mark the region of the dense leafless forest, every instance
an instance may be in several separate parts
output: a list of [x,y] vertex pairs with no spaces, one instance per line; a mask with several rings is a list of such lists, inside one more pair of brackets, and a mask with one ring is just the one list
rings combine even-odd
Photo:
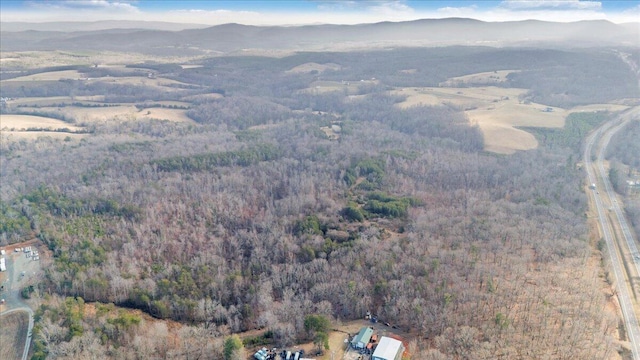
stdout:
[[[165,357],[222,358],[224,336],[258,328],[267,332],[272,346],[286,346],[309,340],[303,319],[310,314],[321,314],[335,322],[362,318],[368,310],[416,337],[415,359],[465,359],[514,358],[603,359],[615,355],[618,320],[607,304],[606,277],[597,260],[596,240],[588,237],[583,175],[579,167],[581,140],[588,131],[612,116],[607,111],[572,115],[563,129],[532,129],[540,143],[537,149],[506,156],[485,152],[481,129],[469,122],[462,107],[452,105],[397,107],[404,97],[389,91],[394,88],[435,86],[455,76],[508,69],[518,70],[497,86],[529,89],[520,100],[564,108],[638,97],[636,77],[615,52],[605,48],[564,50],[469,47],[441,47],[348,52],[308,52],[277,58],[254,56],[220,56],[199,61],[196,68],[148,61],[119,68],[83,65],[2,72],[3,80],[48,71],[77,70],[86,78],[156,76],[176,81],[173,92],[146,86],[66,79],[30,86],[23,82],[3,83],[1,96],[13,98],[66,96],[75,99],[56,106],[106,107],[129,103],[144,109],[154,106],[185,110],[192,122],[122,118],[94,123],[43,107],[4,106],[2,114],[31,114],[59,119],[82,129],[83,138],[41,136],[31,140],[6,141],[1,144],[1,243],[7,244],[37,237],[54,255],[33,295],[41,305],[37,313],[35,354],[52,358],[86,358],[105,355],[113,359]],[[624,154],[638,136],[638,126],[623,134],[612,154],[630,169],[638,169],[637,157]],[[324,71],[292,72],[287,70],[308,62],[337,65]],[[136,309],[164,322],[151,322],[121,309]],[[338,91],[317,91],[320,81],[340,84]],[[74,98],[103,95],[99,105]],[[180,332],[170,336],[173,321],[180,322]],[[320,128],[334,129],[332,137]]]

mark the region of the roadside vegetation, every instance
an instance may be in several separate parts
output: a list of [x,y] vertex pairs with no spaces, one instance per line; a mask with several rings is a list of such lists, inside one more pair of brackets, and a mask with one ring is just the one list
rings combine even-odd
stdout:
[[634,121],[613,136],[608,147],[607,158],[610,162],[609,177],[615,191],[624,196],[624,209],[628,216],[634,229],[636,234],[640,234],[640,160],[637,155],[640,150],[640,122]]

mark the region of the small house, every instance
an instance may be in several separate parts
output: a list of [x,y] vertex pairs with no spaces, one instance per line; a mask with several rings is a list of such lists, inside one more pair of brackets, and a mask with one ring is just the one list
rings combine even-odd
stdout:
[[363,327],[359,332],[353,339],[351,342],[351,346],[356,349],[364,349],[370,341],[371,338],[373,334],[373,328],[371,327]]

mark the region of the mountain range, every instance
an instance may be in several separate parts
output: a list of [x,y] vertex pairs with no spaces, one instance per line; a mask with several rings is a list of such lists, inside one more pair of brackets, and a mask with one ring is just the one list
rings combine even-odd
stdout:
[[583,21],[564,23],[533,20],[506,22],[490,22],[461,18],[447,18],[354,25],[257,26],[243,25],[233,23],[208,27],[204,25],[121,21],[83,23],[79,22],[34,24],[22,23],[2,23],[0,34],[0,51],[62,50],[66,51],[95,50],[129,51],[167,55],[172,54],[186,54],[227,53],[249,49],[302,50],[339,50],[370,47],[474,45],[495,46],[537,46],[544,44],[551,46],[587,47],[594,46],[637,46],[640,42],[640,23],[615,24],[604,20]]

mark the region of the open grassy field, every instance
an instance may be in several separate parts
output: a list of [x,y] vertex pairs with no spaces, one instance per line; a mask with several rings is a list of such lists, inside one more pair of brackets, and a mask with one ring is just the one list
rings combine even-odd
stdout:
[[72,131],[78,131],[82,128],[71,125],[60,120],[40,116],[24,115],[4,115],[0,115],[0,128],[4,131],[15,131],[26,130],[30,128],[35,128],[53,130],[66,128]]
[[59,140],[79,140],[87,137],[91,135],[87,134],[82,134],[61,132],[45,131],[6,131],[2,130],[0,133],[0,141],[4,142],[5,144],[9,144],[13,142],[25,140],[31,141],[43,137]]
[[[451,105],[463,108],[471,124],[477,124],[483,133],[485,140],[485,150],[499,153],[510,154],[518,150],[526,150],[536,148],[538,143],[534,135],[514,127],[541,127],[556,128],[563,127],[566,116],[573,112],[616,111],[624,110],[628,106],[611,104],[597,104],[573,108],[568,110],[535,103],[525,103],[520,101],[519,97],[527,92],[527,89],[507,88],[489,86],[460,88],[450,87],[404,88],[393,90],[392,94],[406,96],[406,100],[397,105],[403,108],[422,105],[428,106]],[[480,79],[484,76],[491,74],[496,75],[493,72],[469,75],[463,78],[471,79],[475,77]],[[497,73],[506,77],[506,71]]]
[[321,64],[311,62],[309,63],[305,63],[292,68],[285,73],[306,73],[314,71],[321,72],[328,70],[340,70],[341,66],[333,63]]
[[193,85],[169,79],[159,77],[157,78],[149,78],[145,76],[133,76],[129,77],[109,77],[93,78],[87,82],[104,82],[113,84],[128,85],[139,85],[143,86],[160,88],[164,91],[174,91],[179,90],[179,86],[193,86]]
[[16,312],[1,316],[0,317],[0,359],[8,360],[21,359],[24,348],[26,334],[28,326],[28,316],[26,312]]
[[156,56],[131,52],[91,51],[79,51],[75,52],[63,51],[26,51],[24,52],[3,52],[0,56],[0,62],[4,66],[9,66],[24,69],[40,68],[44,66],[87,65],[100,64],[100,66],[107,65],[124,65],[128,64],[141,63],[145,61],[152,61],[160,63],[187,63],[196,59],[202,58],[202,56]]
[[56,81],[64,79],[70,79],[77,80],[83,78],[83,75],[76,70],[66,70],[62,71],[55,71],[40,73],[1,81],[4,82],[8,82],[31,81]]
[[180,109],[154,108],[146,108],[148,109],[143,109],[137,113],[138,118],[147,119],[151,119],[166,120],[176,122],[194,122],[186,114],[186,110]]
[[372,80],[344,81],[326,81],[320,80],[312,83],[308,89],[302,90],[311,93],[323,93],[337,91],[346,91],[350,94],[354,94],[358,93],[358,88],[361,86],[371,85],[375,85],[379,83],[377,80]]
[[474,84],[477,85],[493,85],[505,82],[509,74],[518,71],[516,70],[501,70],[499,71],[495,71],[478,73],[472,74],[456,77],[451,78],[444,82],[439,85],[442,86],[449,86],[453,87],[458,86]]

